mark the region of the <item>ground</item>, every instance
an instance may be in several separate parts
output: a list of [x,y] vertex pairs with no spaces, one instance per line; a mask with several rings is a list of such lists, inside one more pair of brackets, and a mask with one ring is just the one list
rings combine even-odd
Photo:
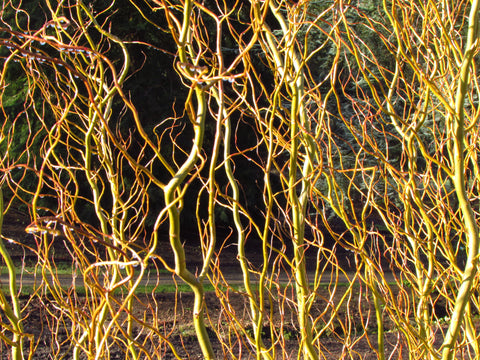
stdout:
[[[158,330],[164,334],[176,349],[180,359],[202,359],[201,352],[193,332],[192,317],[193,297],[191,293],[178,294],[167,293],[155,295],[154,299],[139,296],[134,315],[138,316],[148,323],[152,323],[155,316]],[[69,326],[65,328],[56,328],[54,337],[44,315],[47,307],[51,313],[55,307],[46,299],[38,299],[30,303],[26,310],[25,331],[33,336],[39,344],[32,359],[42,359],[57,358],[62,355],[71,353],[70,343],[67,333]],[[324,334],[320,340],[324,359],[377,359],[377,355],[371,346],[375,346],[376,342],[375,330],[368,335],[360,329],[353,329],[351,341],[355,343],[347,354],[344,345],[345,336],[341,333],[341,329],[332,327],[332,330]],[[298,328],[295,322],[281,321],[279,313],[273,316],[273,325],[276,332],[281,332],[284,339],[283,347],[277,346],[277,359],[295,359],[298,348]],[[255,359],[255,353],[245,340],[241,344],[237,343],[231,346],[226,343],[227,339],[226,333],[221,334],[222,343],[216,339],[215,333],[211,332],[215,352],[218,359]],[[219,300],[215,293],[208,292],[205,298],[211,321],[216,324],[227,324],[227,317],[222,321],[221,308]],[[243,297],[232,295],[230,299],[230,305],[237,314],[242,313],[247,314],[247,308]],[[172,352],[164,345],[154,350],[149,350],[150,354],[161,354],[161,359],[174,359]],[[387,353],[391,354],[398,339],[398,334],[390,332],[386,335],[387,347]],[[110,349],[110,359],[124,359],[123,351],[113,345]],[[270,330],[265,327],[263,339],[266,345],[271,343]],[[7,359],[8,355],[5,346],[0,352],[0,359]],[[149,316],[143,317],[150,309],[154,301],[157,309]],[[325,306],[313,306],[312,313],[322,310]],[[147,342],[144,347],[151,349],[159,345]],[[393,358],[401,360],[402,357],[398,350]],[[247,316],[239,320],[248,323]],[[251,325],[246,325],[247,333],[251,330]],[[354,317],[359,318],[359,314],[350,314]],[[71,359],[70,355],[66,355],[65,359]],[[220,333],[224,330],[220,327]],[[138,305],[143,303],[142,308]]]
[[[180,292],[137,294],[132,314],[148,327],[134,326],[133,332],[148,354],[154,358],[175,359],[171,349],[159,339],[163,337],[175,347],[181,359],[202,359],[192,322],[193,293]],[[334,321],[327,326],[319,341],[324,359],[378,359],[375,351],[377,339],[372,303],[362,287],[358,285],[352,293],[347,305],[339,307]],[[221,286],[216,292],[208,291],[205,296],[209,333],[218,359],[253,359],[257,356],[245,336],[253,334],[246,294],[242,287]],[[25,331],[34,341],[25,345],[36,345],[32,359],[71,359],[73,341],[68,336],[73,326],[68,314],[62,313],[51,296],[25,296],[21,299],[24,317]],[[287,282],[288,278],[280,280],[282,287],[274,287],[264,294],[274,302],[267,305],[267,314],[264,322],[263,341],[267,346],[277,341],[276,359],[296,359],[299,345],[299,332],[292,292]],[[311,308],[311,314],[320,321],[315,326],[323,326],[332,313],[332,304],[340,304],[348,284],[340,284],[335,292],[327,283],[317,288],[317,297]],[[35,247],[34,241],[25,234],[26,219],[20,215],[16,217],[9,217],[4,224],[3,233],[6,238],[24,242],[27,246]],[[238,278],[239,269],[234,246],[223,250],[220,259],[222,271],[227,281]],[[393,354],[392,358],[399,359],[407,356],[399,345],[399,334],[387,320],[386,325],[386,344],[387,354]],[[196,246],[186,246],[187,263],[193,272],[199,265],[200,252]],[[7,242],[10,252],[17,263],[29,258],[21,247]],[[71,308],[79,312],[89,307],[88,299],[83,296],[73,296],[69,299],[76,304]],[[125,355],[120,344],[111,344],[109,359],[124,359]],[[247,257],[254,264],[262,261],[256,248],[249,247]],[[0,359],[9,359],[8,345],[2,343],[0,349]],[[169,253],[169,243],[161,243],[159,252]],[[352,265],[347,257],[342,255],[345,268]],[[62,321],[56,323],[52,322],[53,315]],[[62,250],[56,249],[57,256],[62,257]],[[245,331],[244,335],[237,336],[242,327]],[[88,312],[82,318],[90,318]]]

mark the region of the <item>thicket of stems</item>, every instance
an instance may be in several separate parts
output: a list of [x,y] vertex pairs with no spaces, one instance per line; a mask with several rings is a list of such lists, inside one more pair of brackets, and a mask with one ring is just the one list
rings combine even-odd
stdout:
[[[360,343],[368,344],[381,359],[406,357],[420,359],[478,358],[480,350],[477,297],[479,244],[478,81],[478,1],[386,1],[363,6],[349,2],[253,0],[249,2],[137,1],[90,4],[72,0],[55,3],[43,1],[45,22],[39,23],[24,5],[2,2],[0,102],[5,121],[0,132],[0,224],[15,206],[27,208],[32,223],[25,229],[35,239],[35,247],[2,233],[0,255],[8,273],[8,288],[0,287],[1,342],[15,360],[31,358],[42,340],[26,333],[23,326],[35,301],[43,306],[51,338],[51,356],[59,359],[66,350],[76,358],[105,359],[118,349],[129,359],[160,358],[168,353],[179,359],[189,355],[173,340],[183,332],[175,322],[167,332],[156,320],[155,290],[141,294],[141,283],[153,270],[158,278],[165,271],[189,285],[194,297],[191,324],[204,359],[249,357],[259,359],[295,358],[326,359],[325,338],[342,344],[341,357],[355,358]],[[148,120],[128,90],[131,76],[143,73],[137,54],[139,47],[148,57],[168,56],[168,71],[182,86],[169,114]],[[23,302],[10,252],[17,248],[37,258],[34,271],[42,278]],[[143,27],[168,35],[168,44],[119,34],[114,14],[128,4]],[[194,203],[201,266],[195,271],[187,261],[184,211]],[[242,288],[234,288],[222,271],[221,254],[230,242],[236,245],[236,259],[243,278]],[[67,288],[61,283],[54,249],[62,241],[74,278]],[[207,307],[205,287],[212,284],[221,310]],[[232,292],[244,299],[245,314],[231,307]],[[165,230],[173,259],[158,251]],[[248,247],[254,242],[260,263],[252,263]],[[15,94],[16,78],[25,81]],[[251,183],[246,183],[244,171],[252,175]]]

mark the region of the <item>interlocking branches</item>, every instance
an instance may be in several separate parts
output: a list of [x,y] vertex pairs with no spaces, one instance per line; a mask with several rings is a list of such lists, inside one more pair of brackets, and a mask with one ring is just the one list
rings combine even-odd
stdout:
[[[197,2],[193,1],[111,2],[105,5],[72,0],[53,5],[47,1],[38,8],[2,2],[0,100],[4,119],[0,137],[1,181],[7,215],[13,206],[26,206],[32,220],[26,230],[34,236],[35,246],[22,245],[37,256],[36,269],[42,282],[31,291],[46,313],[55,358],[68,351],[75,357],[106,358],[117,348],[129,359],[164,357],[167,353],[181,359],[187,352],[180,325],[160,325],[155,289],[140,296],[149,273],[154,275],[156,289],[165,271],[185,282],[193,292],[192,327],[204,358],[280,358],[325,358],[328,352],[323,341],[327,336],[342,343],[341,356],[358,356],[359,344],[368,344],[380,357],[451,358],[457,355],[477,357],[480,349],[474,314],[480,310],[472,293],[477,284],[478,224],[478,87],[474,60],[478,45],[477,2],[384,2],[381,7],[356,5],[339,1],[328,5],[315,1]],[[0,291],[0,305],[7,318],[0,336],[16,360],[26,356],[22,318],[30,305],[20,306],[13,263],[6,247],[1,245],[2,258],[8,267],[10,304]],[[232,246],[242,288],[234,287],[222,261]],[[62,284],[57,249],[61,243],[73,276],[71,285]],[[186,228],[197,237],[198,251],[194,269],[187,256]],[[207,307],[204,287],[213,285],[220,308]],[[146,78],[149,89],[138,96],[136,81]],[[236,297],[243,299],[247,311],[233,307]],[[30,337],[30,354],[40,342]],[[158,250],[167,241],[170,255]],[[168,99],[155,97],[159,87]],[[179,333],[181,346],[173,343]]]

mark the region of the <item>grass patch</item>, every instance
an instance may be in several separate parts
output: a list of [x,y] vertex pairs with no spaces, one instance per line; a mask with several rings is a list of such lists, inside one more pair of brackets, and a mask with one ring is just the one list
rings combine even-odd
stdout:
[[[80,272],[77,268],[73,267],[71,262],[60,262],[55,264],[54,273],[60,275],[72,275],[75,271]],[[16,273],[17,275],[24,274],[32,275],[35,274],[42,274],[42,266],[33,264],[34,265],[18,266],[15,267]],[[153,266],[146,268],[146,272],[152,272],[154,271],[159,274],[170,274],[169,270],[163,269],[158,269]],[[0,275],[7,274],[7,268],[3,263],[0,267]],[[127,275],[127,270],[125,269],[120,269],[120,274]]]
[[[180,284],[176,285],[172,284],[161,284],[159,285],[139,285],[136,289],[135,294],[138,295],[144,294],[148,295],[150,294],[173,293],[177,292],[182,293],[193,293],[192,289],[186,284]],[[39,286],[31,285],[22,286],[18,295],[20,297],[28,297],[36,292],[40,294],[51,295],[51,291],[47,287],[39,288]],[[87,289],[85,286],[81,285],[75,287],[75,295],[78,296],[83,297],[87,295]],[[111,293],[115,295],[127,294],[128,290],[124,287],[120,287],[113,290]],[[9,288],[7,284],[0,284],[0,291],[9,298],[10,294]],[[70,286],[61,286],[61,290],[64,295],[69,294],[71,297],[73,288]],[[215,287],[210,284],[204,284],[204,292],[215,292]],[[236,285],[229,287],[237,290],[241,287]],[[220,287],[220,291],[226,291],[227,287]],[[102,291],[102,289],[95,289],[96,293]]]

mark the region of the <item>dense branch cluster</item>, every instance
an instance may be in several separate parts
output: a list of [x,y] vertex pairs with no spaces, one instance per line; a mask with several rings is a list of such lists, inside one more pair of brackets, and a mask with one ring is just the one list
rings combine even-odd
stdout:
[[[475,61],[478,49],[478,1],[379,1],[375,2],[277,1],[116,0],[107,3],[70,0],[36,6],[4,0],[0,12],[0,105],[4,119],[0,135],[0,195],[3,220],[15,207],[27,210],[32,222],[24,229],[34,237],[35,245],[1,235],[0,255],[9,275],[8,287],[0,287],[1,342],[15,360],[33,357],[41,341],[23,329],[35,300],[42,304],[51,334],[52,359],[70,352],[74,358],[108,358],[115,347],[129,358],[187,358],[188,347],[179,348],[174,340],[182,331],[173,323],[168,331],[155,321],[158,278],[165,271],[188,285],[194,296],[192,330],[204,358],[261,359],[293,358],[324,359],[328,352],[323,340],[332,339],[342,344],[342,357],[355,358],[358,344],[366,341],[380,359],[407,356],[420,359],[478,358],[480,351],[477,317],[480,305],[473,291],[478,286],[478,199],[480,192],[478,150],[479,87]],[[12,245],[33,256],[40,281],[22,303],[15,274],[20,270],[8,252]],[[224,251],[233,246],[243,286],[232,285],[220,262]],[[62,246],[73,275],[82,277],[82,284],[62,285],[59,273],[58,243]],[[187,230],[198,244],[200,265],[193,269],[185,254]],[[217,318],[205,302],[205,287],[212,287],[221,305]],[[234,293],[246,302],[247,316],[229,305]],[[154,289],[143,290],[145,278],[155,274]],[[158,250],[167,241],[170,254]],[[145,313],[134,311],[141,303]]]

